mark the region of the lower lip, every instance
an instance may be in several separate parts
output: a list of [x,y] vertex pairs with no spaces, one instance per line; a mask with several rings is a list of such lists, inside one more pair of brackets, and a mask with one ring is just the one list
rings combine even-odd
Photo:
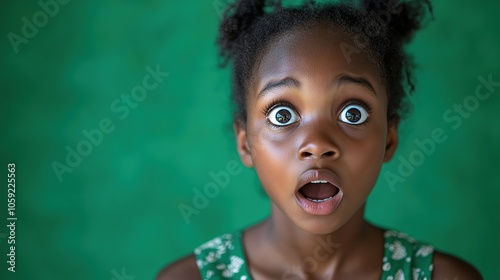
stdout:
[[319,202],[315,202],[311,201],[306,198],[299,192],[296,193],[296,197],[298,205],[307,213],[313,215],[327,215],[332,213],[336,210],[340,203],[342,199],[343,194],[340,188],[338,193],[327,201]]

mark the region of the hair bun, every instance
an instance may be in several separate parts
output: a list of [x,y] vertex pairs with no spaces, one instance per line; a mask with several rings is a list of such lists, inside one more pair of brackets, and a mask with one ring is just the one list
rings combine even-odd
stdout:
[[427,9],[432,15],[432,6],[429,0],[420,0],[422,1],[414,0],[409,1],[387,0],[363,0],[363,6],[365,10],[369,15],[374,16],[378,21],[382,20],[387,27],[387,31],[391,34],[388,35],[402,44],[411,40],[416,31],[420,29],[422,20],[426,14]]
[[265,0],[239,0],[230,5],[225,11],[220,26],[219,35],[217,42],[221,47],[221,56],[228,60],[233,55],[234,47],[240,38],[241,34],[250,27],[255,20],[264,14]]

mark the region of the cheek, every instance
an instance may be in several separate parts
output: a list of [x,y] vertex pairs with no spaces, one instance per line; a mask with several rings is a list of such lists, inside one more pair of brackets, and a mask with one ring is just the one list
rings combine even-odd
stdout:
[[379,175],[383,163],[385,152],[385,137],[382,135],[378,135],[369,141],[364,141],[350,147],[349,151],[344,151],[349,154],[349,158],[347,162],[348,173],[353,177],[355,187],[364,193],[371,191]]
[[277,130],[271,129],[265,121],[258,122],[252,126],[250,141],[251,149],[254,161],[260,162],[265,164],[267,162],[284,162],[284,160],[296,158],[295,152],[296,140],[293,136],[293,132],[289,130],[285,131],[283,130]]
[[363,146],[358,146],[358,152],[352,156],[352,165],[357,167],[357,174],[377,174],[381,167],[383,163],[384,150],[384,146],[382,142],[374,143],[376,142],[370,142]]
[[[266,123],[262,124],[254,124],[250,132],[250,146],[254,167],[261,183],[270,196],[281,188],[288,187],[295,187],[295,183],[297,171],[292,163],[296,160],[296,145],[294,137],[290,137],[290,134],[274,131],[268,127]],[[277,182],[280,186],[274,187]]]
[[295,177],[293,167],[290,163],[294,160],[291,157],[292,152],[285,148],[290,144],[284,143],[281,145],[273,145],[268,142],[261,145],[256,145],[253,154],[254,167],[263,186],[267,189],[272,187],[277,181],[281,185],[287,185],[292,184],[296,178]]

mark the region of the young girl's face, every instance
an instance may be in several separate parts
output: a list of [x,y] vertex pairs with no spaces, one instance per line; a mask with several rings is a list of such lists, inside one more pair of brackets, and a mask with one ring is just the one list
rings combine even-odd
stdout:
[[293,31],[272,41],[255,67],[247,92],[247,124],[236,126],[238,150],[245,165],[255,167],[259,179],[273,203],[273,211],[281,212],[298,227],[310,233],[330,233],[344,225],[364,204],[375,183],[383,163],[391,158],[397,145],[397,122],[389,124],[387,118],[387,94],[376,65],[371,63],[363,51],[353,52],[354,44],[348,36],[333,33],[321,24],[306,30]]

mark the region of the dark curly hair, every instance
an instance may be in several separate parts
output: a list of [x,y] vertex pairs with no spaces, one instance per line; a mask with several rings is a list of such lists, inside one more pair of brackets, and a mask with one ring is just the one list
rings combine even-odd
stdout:
[[284,7],[281,0],[237,0],[226,9],[220,26],[217,41],[220,49],[221,67],[226,66],[229,62],[233,62],[233,84],[232,95],[235,106],[234,117],[235,121],[246,122],[246,93],[250,79],[259,56],[272,39],[295,28],[307,27],[315,23],[325,23],[333,29],[341,30],[354,39],[356,52],[363,51],[370,59],[378,65],[382,79],[388,94],[388,120],[391,121],[405,116],[409,112],[409,108],[405,92],[412,93],[414,89],[412,73],[413,65],[411,58],[403,49],[404,44],[410,41],[416,31],[421,27],[421,23],[427,11],[432,15],[432,7],[429,1],[365,0],[340,1],[340,3],[317,3],[313,0],[309,0],[299,6]]

